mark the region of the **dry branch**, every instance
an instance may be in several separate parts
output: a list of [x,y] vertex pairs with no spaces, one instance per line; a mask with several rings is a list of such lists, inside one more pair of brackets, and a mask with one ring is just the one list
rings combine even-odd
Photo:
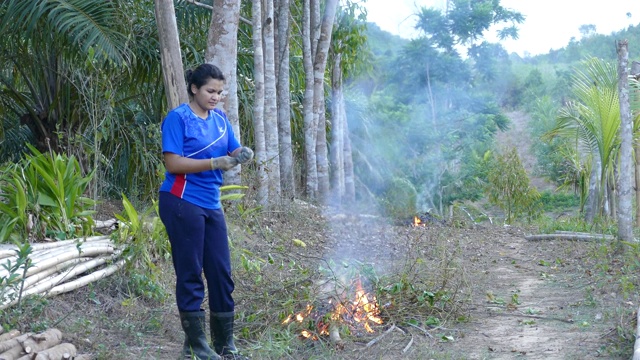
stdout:
[[407,352],[413,343],[414,339],[412,334],[411,336],[411,340],[409,342],[402,351],[403,354]]
[[388,329],[384,332],[384,333],[370,341],[366,344],[367,349],[368,348],[372,346],[379,341],[384,337],[394,330],[396,326],[394,325],[393,325]]
[[600,234],[570,233],[564,233],[547,234],[543,234],[529,235],[525,236],[525,239],[530,241],[551,240],[568,240],[585,241],[608,240],[613,240],[614,238],[612,235]]

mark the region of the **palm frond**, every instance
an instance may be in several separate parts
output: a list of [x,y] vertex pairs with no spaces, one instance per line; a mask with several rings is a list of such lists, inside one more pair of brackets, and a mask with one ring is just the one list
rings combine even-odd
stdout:
[[126,44],[126,38],[113,25],[116,21],[117,10],[111,1],[93,0],[34,0],[30,1],[16,0],[9,0],[4,3],[5,9],[0,30],[0,34],[7,36],[11,34],[18,34],[23,38],[39,37],[42,32],[52,31],[66,37],[67,41],[87,53],[91,47],[99,54],[118,63],[129,60],[123,44]]

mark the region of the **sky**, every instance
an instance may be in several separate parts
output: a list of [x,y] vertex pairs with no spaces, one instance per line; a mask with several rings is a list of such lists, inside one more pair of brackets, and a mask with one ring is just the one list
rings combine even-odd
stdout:
[[[581,37],[579,29],[581,25],[595,25],[597,33],[607,34],[624,29],[631,25],[637,25],[640,21],[640,9],[636,10],[640,2],[635,0],[501,0],[500,4],[504,7],[519,12],[525,16],[525,21],[519,25],[519,40],[502,41],[503,45],[508,52],[515,52],[522,56],[542,54],[566,46],[573,36],[578,41]],[[411,38],[416,35],[413,27],[415,23],[415,16],[411,16],[421,7],[432,7],[444,9],[445,0],[367,0],[364,4],[367,10],[368,21],[376,23],[381,29],[406,38]],[[487,40],[493,42],[498,42],[496,38],[488,33]],[[627,13],[631,13],[631,17],[627,17]]]

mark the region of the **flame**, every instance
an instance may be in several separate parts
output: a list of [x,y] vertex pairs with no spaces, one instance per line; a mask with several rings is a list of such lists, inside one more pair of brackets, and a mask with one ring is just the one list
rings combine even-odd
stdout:
[[425,226],[425,224],[423,224],[421,220],[418,216],[414,216],[413,226],[417,227],[418,226]]
[[296,314],[292,314],[283,320],[282,324],[288,324],[294,322],[302,323],[308,318],[315,319],[314,329],[305,329],[300,334],[301,338],[316,340],[322,335],[329,335],[329,330],[330,324],[342,324],[350,327],[352,331],[364,330],[369,333],[374,333],[373,324],[382,324],[383,320],[380,317],[380,311],[375,296],[366,293],[359,278],[353,282],[351,286],[355,291],[354,298],[347,300],[334,299],[329,301],[332,306],[332,310],[327,314],[321,314],[311,305],[307,305],[306,309]]

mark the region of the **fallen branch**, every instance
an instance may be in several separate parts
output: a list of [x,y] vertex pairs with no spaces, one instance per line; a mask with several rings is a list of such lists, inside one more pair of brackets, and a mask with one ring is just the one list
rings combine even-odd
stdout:
[[366,348],[368,348],[372,346],[383,338],[396,328],[396,327],[397,326],[393,325],[388,329],[387,329],[384,333],[377,337],[372,340],[366,344]]
[[559,321],[571,324],[575,322],[571,319],[566,319],[554,317],[549,317],[537,315],[530,315],[521,313],[517,313],[511,312],[512,313],[493,312],[492,315],[508,316],[512,316],[530,318],[545,320],[552,320]]
[[416,325],[409,323],[407,323],[407,324],[416,328],[420,330],[427,336],[432,339],[434,339],[434,337],[425,329]]
[[525,239],[530,241],[551,240],[566,240],[585,241],[608,240],[612,240],[615,238],[611,235],[601,234],[594,234],[572,233],[557,233],[553,234],[545,234],[529,235],[525,236]]
[[411,338],[409,342],[402,351],[403,354],[407,352],[413,343],[414,339],[412,334],[411,337]]

